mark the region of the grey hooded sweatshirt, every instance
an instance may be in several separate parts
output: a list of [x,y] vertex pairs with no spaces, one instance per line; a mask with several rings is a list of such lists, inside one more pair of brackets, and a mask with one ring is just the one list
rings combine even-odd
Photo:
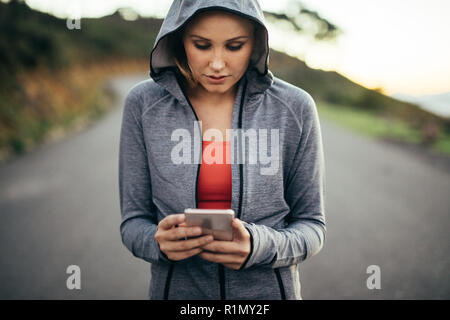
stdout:
[[[150,263],[151,275],[149,290],[149,299],[302,299],[299,275],[299,264],[320,251],[325,241],[324,176],[324,159],[319,119],[314,100],[307,92],[274,76],[268,68],[269,54],[268,35],[262,10],[256,0],[175,0],[162,25],[151,54],[150,78],[134,86],[128,93],[124,107],[120,139],[119,180],[121,218],[120,230],[123,243],[133,255]],[[224,10],[255,21],[263,27],[261,38],[257,39],[252,62],[237,84],[238,88],[233,108],[231,130],[238,133],[233,137],[231,150],[232,192],[231,208],[244,223],[251,236],[251,252],[241,270],[231,270],[222,265],[204,260],[197,256],[175,262],[167,258],[154,238],[159,221],[171,214],[184,212],[184,208],[197,208],[197,188],[202,146],[201,127],[193,107],[179,83],[180,73],[167,46],[166,36],[186,24],[195,13],[211,9]]]

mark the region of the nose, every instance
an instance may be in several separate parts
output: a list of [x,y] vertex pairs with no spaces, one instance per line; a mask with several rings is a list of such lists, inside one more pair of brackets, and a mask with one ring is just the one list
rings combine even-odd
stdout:
[[209,64],[211,70],[218,72],[224,68],[226,63],[225,62],[225,61],[220,53],[216,53],[213,57]]

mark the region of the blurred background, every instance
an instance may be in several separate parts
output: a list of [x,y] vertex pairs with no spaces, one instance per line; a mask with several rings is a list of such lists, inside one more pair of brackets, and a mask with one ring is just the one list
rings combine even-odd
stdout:
[[[269,69],[277,76],[309,92],[316,101],[322,130],[326,167],[326,193],[327,241],[319,254],[302,263],[300,275],[303,299],[449,299],[450,145],[450,23],[450,3],[445,0],[377,1],[333,0],[259,0],[267,22],[271,49]],[[119,231],[118,154],[123,99],[134,84],[149,78],[149,55],[162,22],[172,2],[168,0],[51,1],[41,0],[1,0],[0,8],[0,299],[147,299],[150,264],[136,258],[122,245]],[[80,266],[82,288],[70,290],[67,285],[69,265]]]

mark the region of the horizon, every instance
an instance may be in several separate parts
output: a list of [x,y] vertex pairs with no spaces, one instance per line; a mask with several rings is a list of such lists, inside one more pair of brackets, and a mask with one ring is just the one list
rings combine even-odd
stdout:
[[[334,42],[312,42],[307,39],[280,28],[266,21],[269,32],[270,47],[303,60],[309,67],[326,71],[336,71],[350,80],[370,89],[381,88],[383,93],[390,96],[399,95],[407,95],[415,97],[440,94],[450,92],[450,45],[441,41],[442,33],[450,34],[450,22],[445,18],[446,12],[450,13],[450,3],[443,0],[410,0],[407,5],[403,1],[380,0],[376,3],[354,0],[343,0],[337,5],[331,5],[333,0],[302,0],[305,7],[318,13],[343,30],[344,34]],[[62,18],[73,17],[100,17],[114,13],[120,8],[132,8],[142,17],[164,18],[171,4],[171,0],[162,0],[152,4],[148,1],[130,0],[91,1],[81,0],[73,1],[69,4],[61,0],[25,0],[30,7]],[[263,10],[276,12],[282,10],[290,0],[280,0],[276,2],[265,0],[258,0]],[[398,19],[400,11],[409,18]],[[383,25],[376,21],[383,14]],[[417,20],[422,22],[418,27]],[[293,38],[297,41],[286,41]]]

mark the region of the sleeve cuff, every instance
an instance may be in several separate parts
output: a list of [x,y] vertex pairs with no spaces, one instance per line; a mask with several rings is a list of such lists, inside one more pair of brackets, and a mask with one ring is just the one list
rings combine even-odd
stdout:
[[248,262],[253,253],[253,249],[254,245],[252,232],[247,227],[247,225],[245,225],[246,228],[250,235],[250,251],[246,259],[243,264],[239,270],[241,270],[245,269]]

